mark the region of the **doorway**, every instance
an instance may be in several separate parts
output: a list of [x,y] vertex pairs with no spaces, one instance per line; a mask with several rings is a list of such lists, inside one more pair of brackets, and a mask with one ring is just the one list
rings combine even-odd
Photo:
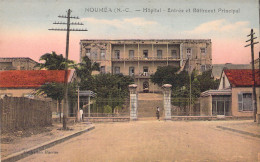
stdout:
[[144,81],[143,84],[143,91],[144,93],[148,93],[149,91],[149,82],[148,81]]

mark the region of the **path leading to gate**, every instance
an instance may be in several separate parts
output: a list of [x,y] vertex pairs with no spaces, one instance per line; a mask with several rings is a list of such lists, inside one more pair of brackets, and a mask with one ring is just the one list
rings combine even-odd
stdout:
[[116,162],[133,161],[137,162],[150,161],[257,161],[258,159],[260,147],[260,138],[253,137],[217,128],[216,126],[236,124],[242,123],[245,121],[191,121],[187,122],[175,121],[135,121],[137,122],[117,123],[107,123],[95,124],[96,128],[90,132],[69,140],[52,148],[48,149],[47,152],[40,153],[27,157],[21,161],[73,161],[111,161]]
[[[163,113],[162,114],[163,106],[163,94],[151,93],[139,93],[138,96],[138,101],[137,116],[139,119],[144,117],[147,118],[147,117],[151,118],[156,119],[156,108],[157,106],[160,107],[160,114],[162,117]],[[144,120],[143,118],[142,120]]]

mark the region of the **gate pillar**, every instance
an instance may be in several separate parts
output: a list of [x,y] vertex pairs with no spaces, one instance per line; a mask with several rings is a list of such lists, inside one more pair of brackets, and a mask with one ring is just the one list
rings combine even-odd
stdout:
[[165,115],[164,119],[167,120],[171,120],[171,89],[172,85],[170,84],[165,84],[162,86],[163,90],[163,95],[164,93],[163,99],[164,111]]
[[131,84],[130,86],[129,84],[130,98],[130,120],[137,120],[137,111],[138,105],[137,101],[138,101],[137,89],[137,85],[135,84]]

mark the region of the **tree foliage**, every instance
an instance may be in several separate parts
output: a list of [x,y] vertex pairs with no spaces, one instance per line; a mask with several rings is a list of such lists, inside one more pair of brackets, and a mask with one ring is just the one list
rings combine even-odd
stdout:
[[93,86],[92,88],[94,92],[96,92],[99,97],[104,98],[110,98],[108,97],[118,98],[128,96],[128,85],[134,82],[132,78],[128,76],[124,76],[119,74],[115,75],[109,73],[107,74],[101,74],[93,76]]
[[[131,77],[127,76],[124,76],[119,74],[115,75],[108,73],[106,74],[100,74],[91,76],[86,78],[87,79],[81,80],[80,86],[81,84],[80,88],[84,90],[90,90],[96,93],[96,104],[103,109],[104,105],[108,105],[112,107],[112,112],[116,106],[120,106],[125,103],[124,102],[125,98],[129,95],[128,86],[128,85],[133,83],[134,81]],[[103,111],[105,110],[100,110]]]
[[[164,84],[171,84],[173,89],[178,87],[182,87],[188,84],[189,84],[189,75],[187,71],[183,71],[178,74],[177,75],[178,68],[171,66],[165,66],[163,67],[159,67],[155,73],[155,74],[151,76],[151,81],[156,84],[160,86],[161,86]],[[192,73],[192,80],[194,77],[195,73]]]
[[164,84],[170,84],[174,82],[176,77],[176,73],[178,70],[179,69],[172,66],[164,66],[162,67],[158,67],[158,68],[154,75],[151,75],[151,81],[156,84],[160,86],[162,86]]
[[108,105],[105,105],[104,108],[104,113],[108,113],[108,114],[112,113],[112,107]]
[[[38,67],[41,69],[54,70],[65,70],[67,64],[68,68],[69,67],[75,63],[71,60],[66,60],[66,58],[64,58],[62,54],[58,55],[53,51],[52,53],[47,53],[43,55],[40,57],[40,61],[44,61],[44,63],[39,63],[35,66]],[[60,115],[61,113],[61,103],[64,97],[65,89],[64,84],[62,83],[57,83],[53,82],[55,83],[47,83],[41,86],[37,91],[38,94],[44,94],[48,97],[58,101],[59,104],[58,104]],[[75,98],[75,85],[73,84],[68,84],[68,95],[69,99]],[[66,120],[64,120],[63,125],[64,128],[66,125]],[[60,122],[61,120],[61,114],[60,116]]]
[[90,77],[93,71],[99,71],[100,69],[100,64],[95,62],[91,62],[91,60],[87,57],[89,56],[85,56],[82,58],[82,62],[74,65],[74,67],[76,71],[77,77],[81,79],[82,80],[86,79],[86,78]]
[[[56,70],[65,70],[66,61],[66,57],[65,59],[62,54],[58,55],[54,51],[51,53],[47,53],[43,55],[40,57],[40,61],[44,61],[44,63],[39,63],[35,66],[37,67],[41,68],[39,69]],[[73,64],[74,62],[72,60],[68,60],[67,62],[69,66]]]
[[210,89],[217,89],[219,84],[220,79],[219,81],[219,79],[215,80],[214,79],[211,74],[212,74],[212,70],[209,70],[202,73],[202,74],[197,76],[197,78],[200,83],[200,88],[201,92],[203,92]]
[[211,89],[216,89],[219,83],[219,81],[218,80],[214,80],[211,76],[212,71],[211,70],[203,72],[201,75],[197,75],[196,71],[193,71],[190,77],[187,71],[183,71],[178,74],[176,73],[178,69],[175,68],[170,66],[166,66],[164,67],[159,67],[155,73],[155,74],[151,76],[151,78],[152,82],[160,86],[164,84],[171,84],[173,92],[172,96],[174,97],[189,98],[190,92],[190,83],[191,85],[191,96],[193,100],[199,97],[201,92]]
[[99,63],[93,62],[92,62],[87,56],[83,57],[82,62],[74,66],[78,77],[80,80],[79,85],[81,90],[90,90],[96,93],[95,102],[95,104],[100,105],[101,111],[105,112],[104,111],[104,106],[109,105],[113,111],[115,107],[120,105],[120,106],[124,103],[124,99],[129,95],[128,89],[128,85],[134,82],[134,81],[131,77],[118,74],[114,75],[109,73],[105,74],[91,75],[93,71],[99,71],[100,67]]
[[[64,97],[65,87],[64,88],[64,83],[59,83],[54,82],[50,83],[46,83],[37,89],[37,94],[43,94],[52,99],[58,101],[58,106],[60,114],[61,114],[61,103]],[[68,84],[68,97],[72,100],[76,98],[76,92],[75,94],[76,88],[75,84],[71,83],[72,84]]]
[[54,83],[47,83],[41,86],[37,91],[38,94],[44,94],[48,97],[58,101],[59,102],[61,102],[63,100],[64,96],[64,84],[62,83],[58,83],[52,82]]

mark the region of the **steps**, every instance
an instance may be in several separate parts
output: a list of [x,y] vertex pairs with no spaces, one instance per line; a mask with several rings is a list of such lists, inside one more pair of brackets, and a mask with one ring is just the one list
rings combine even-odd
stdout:
[[162,94],[152,93],[139,93],[138,96],[138,112],[137,114],[138,118],[147,117],[156,117],[156,111],[157,105],[160,109],[160,116],[162,116],[163,112],[162,113],[163,107],[163,96]]
[[138,100],[146,100],[146,101],[161,100],[162,102],[163,98],[163,94],[155,93],[138,93]]
[[[163,115],[163,94],[153,93],[138,93],[138,107],[137,114],[138,120],[141,118],[145,118],[144,120],[148,119],[148,118],[152,119],[156,119],[156,111],[157,105],[160,109],[160,119]],[[127,116],[130,114],[129,109],[129,107],[124,109],[119,112],[121,114],[125,114],[123,115]]]

